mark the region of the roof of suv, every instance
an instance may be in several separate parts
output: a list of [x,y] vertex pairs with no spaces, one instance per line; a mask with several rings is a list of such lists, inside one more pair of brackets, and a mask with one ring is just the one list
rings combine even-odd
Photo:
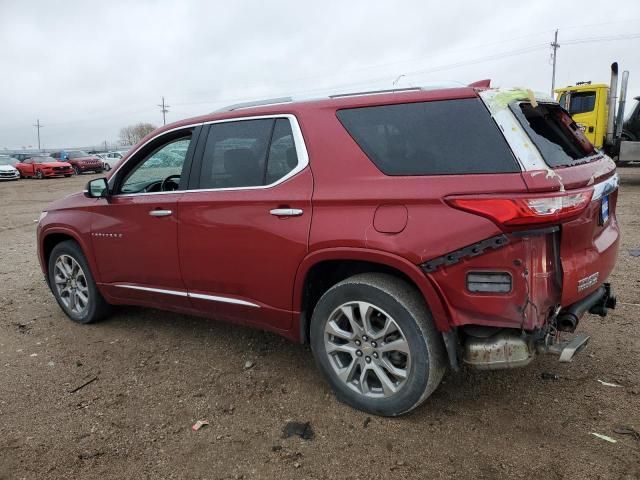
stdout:
[[467,98],[472,98],[478,95],[480,89],[466,86],[431,89],[415,88],[378,91],[335,95],[327,98],[293,101],[287,97],[279,98],[268,101],[257,102],[244,106],[246,104],[233,105],[225,109],[200,116],[188,118],[167,125],[158,130],[158,132],[170,130],[184,126],[235,118],[249,117],[263,115],[292,114],[327,108],[334,110],[345,108],[354,108],[378,105]]

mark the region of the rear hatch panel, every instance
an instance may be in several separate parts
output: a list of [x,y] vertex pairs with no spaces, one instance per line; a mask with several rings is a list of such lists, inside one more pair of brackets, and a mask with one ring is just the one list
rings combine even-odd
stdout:
[[592,293],[605,281],[615,266],[619,240],[619,228],[616,218],[618,179],[615,169],[615,164],[609,157],[594,149],[569,115],[548,97],[526,90],[513,90],[505,92],[493,91],[479,92],[502,131],[523,168],[522,177],[530,192],[549,192],[554,191],[571,193],[575,189],[593,188],[592,200],[578,217],[560,224],[560,263],[562,283],[560,304],[565,307]]

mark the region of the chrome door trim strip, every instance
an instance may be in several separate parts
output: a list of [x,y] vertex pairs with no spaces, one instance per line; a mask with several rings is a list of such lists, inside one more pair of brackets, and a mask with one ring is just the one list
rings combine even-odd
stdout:
[[146,287],[137,285],[123,284],[113,284],[113,286],[121,288],[126,288],[136,290],[146,291],[155,293],[159,293],[178,296],[187,297],[189,293],[182,291],[171,290],[158,288]]
[[261,307],[257,304],[250,302],[233,298],[213,295],[209,295],[194,293],[188,293],[188,297],[192,298],[213,301],[248,306],[256,308],[260,308]]
[[156,293],[206,300],[252,307],[256,308],[260,308],[260,305],[247,301],[234,298],[215,295],[210,295],[174,290],[164,289],[127,284],[112,284],[112,286]]

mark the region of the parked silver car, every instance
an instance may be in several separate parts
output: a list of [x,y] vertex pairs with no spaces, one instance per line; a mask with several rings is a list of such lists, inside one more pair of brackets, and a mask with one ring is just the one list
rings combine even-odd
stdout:
[[18,160],[7,155],[0,155],[0,181],[9,180],[16,180],[20,179],[20,172],[14,167],[18,162]]

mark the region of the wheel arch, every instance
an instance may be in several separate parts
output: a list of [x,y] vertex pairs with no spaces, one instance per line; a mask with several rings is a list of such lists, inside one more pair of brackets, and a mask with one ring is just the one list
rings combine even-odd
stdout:
[[303,261],[298,270],[294,287],[293,312],[300,312],[294,319],[293,329],[298,331],[301,343],[308,343],[311,316],[315,305],[324,292],[340,281],[358,273],[373,272],[389,273],[399,277],[415,287],[420,292],[432,314],[436,328],[442,332],[450,330],[449,317],[446,307],[433,283],[418,267],[402,257],[387,252],[356,248],[331,248],[310,253]]
[[48,283],[48,264],[51,253],[55,246],[64,241],[71,240],[76,242],[81,249],[91,270],[91,273],[98,282],[97,269],[94,260],[86,243],[78,233],[71,229],[58,227],[60,228],[48,229],[41,234],[39,253],[42,269]]

